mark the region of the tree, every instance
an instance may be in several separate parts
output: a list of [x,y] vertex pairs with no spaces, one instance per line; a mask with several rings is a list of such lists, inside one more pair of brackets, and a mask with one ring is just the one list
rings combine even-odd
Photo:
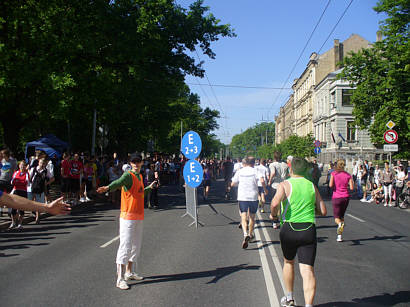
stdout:
[[265,123],[257,124],[253,127],[249,128],[240,134],[235,135],[232,139],[230,146],[230,150],[235,158],[236,157],[241,158],[247,155],[251,155],[258,156],[259,151],[259,147],[265,145],[274,143],[275,123]]
[[292,135],[281,143],[277,145],[276,149],[282,153],[282,157],[286,157],[290,155],[305,158],[311,157],[315,156],[314,149],[314,138],[310,133],[309,135],[302,137],[296,135]]
[[[79,0],[65,1],[61,0],[17,1],[4,0],[0,2],[0,99],[2,103],[0,110],[0,124],[4,143],[17,152],[22,143],[46,132],[53,132],[65,140],[71,140],[76,149],[88,149],[91,138],[93,110],[97,110],[97,125],[106,128],[108,145],[126,151],[134,149],[144,150],[148,140],[157,139],[161,147],[172,126],[182,118],[177,114],[189,98],[190,93],[181,93],[185,75],[190,74],[201,77],[204,73],[203,66],[187,53],[199,46],[203,53],[212,58],[216,57],[210,45],[221,37],[235,36],[230,26],[221,24],[203,5],[203,1],[196,1],[188,9],[184,9],[171,0],[157,0],[109,1],[105,0],[85,1]],[[216,113],[212,110],[202,110],[209,121]]]
[[409,126],[410,122],[410,98],[409,94],[410,70],[410,45],[409,40],[410,4],[408,0],[380,0],[374,10],[379,13],[384,12],[389,16],[381,25],[381,29],[384,39],[376,43],[370,48],[361,50],[345,58],[343,71],[339,77],[347,80],[356,88],[352,97],[354,121],[361,129],[369,129],[372,143],[379,145],[384,144],[383,135],[387,129],[385,125],[391,119],[396,125],[394,129],[399,133],[398,143],[401,157],[407,159],[410,155],[410,150],[409,146],[410,134]]

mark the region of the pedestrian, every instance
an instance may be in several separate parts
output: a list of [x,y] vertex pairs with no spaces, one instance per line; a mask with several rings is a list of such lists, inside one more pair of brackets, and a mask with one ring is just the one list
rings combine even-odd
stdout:
[[[238,186],[238,201],[241,217],[241,222],[243,233],[242,249],[246,249],[250,240],[254,238],[255,215],[258,208],[258,180],[261,180],[263,188],[266,194],[266,185],[263,177],[259,177],[257,170],[254,168],[255,162],[255,157],[246,157],[243,162],[243,168],[237,171],[232,179],[231,186]],[[249,225],[247,219],[249,214]]]
[[407,181],[405,186],[402,192],[398,197],[400,201],[400,205],[399,205],[401,209],[407,209],[410,205],[410,181]]
[[361,198],[360,201],[362,202],[366,202],[367,200],[367,185],[369,172],[368,169],[368,163],[366,159],[365,162],[362,166],[361,169],[362,172],[361,175],[360,179],[361,177],[360,183],[363,194],[362,200]]
[[78,204],[79,203],[80,195],[80,190],[81,184],[80,180],[83,174],[83,163],[80,161],[78,153],[75,153],[70,165],[70,191],[73,198],[73,202],[74,204]]
[[210,166],[208,163],[206,163],[203,172],[203,188],[204,190],[203,197],[205,201],[208,199],[210,189],[211,185],[211,178],[212,176]]
[[[300,272],[303,280],[303,286],[305,301],[305,306],[313,306],[313,302],[316,289],[316,281],[314,271],[314,264],[316,256],[317,242],[315,222],[315,212],[320,215],[326,215],[327,213],[325,205],[317,189],[313,183],[303,177],[307,168],[307,162],[304,158],[293,157],[290,169],[290,178],[279,184],[274,198],[271,203],[271,212],[276,212],[275,207],[282,206],[280,218],[282,226],[280,232],[280,236],[281,248],[284,256],[283,277],[287,294],[281,300],[282,306],[294,306],[294,300],[293,296],[294,286],[294,259],[297,253],[298,256]],[[276,219],[277,217],[271,214],[270,219]]]
[[343,242],[342,235],[345,226],[344,219],[345,212],[348,206],[350,197],[348,188],[352,191],[354,187],[353,180],[351,175],[345,171],[345,160],[338,160],[336,163],[335,171],[331,173],[331,178],[329,183],[329,187],[333,189],[332,201],[333,213],[334,219],[337,226],[337,242]]
[[[11,194],[18,195],[24,198],[27,198],[27,187],[29,183],[29,175],[27,170],[27,166],[25,161],[21,161],[18,165],[20,170],[15,171],[12,177],[11,183],[13,187]],[[12,222],[9,229],[17,228],[15,229],[22,229],[22,224],[24,216],[24,211],[22,210],[13,209],[9,208],[11,217],[12,218]]]
[[[289,175],[289,164],[291,160],[290,155],[288,158],[288,162],[286,163],[281,160],[281,153],[277,150],[274,154],[274,160],[269,166],[270,173],[269,184],[272,189],[272,200],[275,195],[278,187],[280,183],[284,181]],[[273,219],[273,228],[277,230],[280,226],[279,219]],[[275,212],[271,212],[272,216],[279,216],[277,211],[281,208],[278,207],[274,207]]]
[[60,171],[61,175],[61,191],[63,196],[66,201],[69,199],[71,181],[70,177],[71,169],[70,156],[67,152],[63,152],[63,160],[61,163],[61,167]]
[[7,149],[3,149],[1,152],[2,156],[0,173],[0,190],[7,193],[10,193],[12,189],[11,180],[14,173],[18,166],[14,164],[14,159],[13,161],[10,157],[10,151]]
[[377,185],[378,186],[379,186],[380,180],[380,172],[381,172],[378,164],[375,165],[374,174],[374,181]]
[[397,168],[397,174],[395,178],[395,193],[396,197],[395,202],[395,206],[399,206],[399,197],[402,193],[405,183],[406,174],[404,172],[404,167],[405,166],[401,165]]
[[392,201],[392,184],[394,179],[394,175],[389,166],[389,162],[385,161],[385,167],[382,173],[381,174],[380,179],[383,184],[385,200],[384,204],[385,208],[387,206],[391,207],[393,206]]
[[231,184],[233,173],[233,169],[234,165],[232,162],[230,157],[228,156],[222,165],[222,170],[224,175],[225,191],[225,199],[227,200],[231,199]]
[[91,194],[93,187],[93,182],[95,174],[95,169],[92,165],[92,162],[88,160],[85,160],[84,165],[83,180],[85,184],[84,195],[80,201],[87,202],[85,201],[90,201],[92,200],[88,197],[92,195]]
[[160,182],[159,181],[159,172],[155,170],[155,164],[151,163],[149,167],[149,169],[147,169],[145,173],[147,186],[153,184],[150,190],[147,191],[145,197],[146,195],[147,201],[147,205],[149,209],[154,209],[158,208],[158,191]]
[[98,188],[97,193],[104,193],[118,189],[121,189],[121,211],[119,220],[120,226],[119,234],[120,236],[120,244],[117,253],[116,264],[117,262],[117,281],[116,286],[123,290],[130,289],[126,281],[133,280],[142,280],[144,277],[137,275],[137,262],[140,252],[142,240],[144,213],[144,190],[150,189],[154,183],[144,189],[143,178],[140,173],[142,162],[141,155],[130,160],[132,170],[124,173],[120,178],[114,181],[109,185]]
[[[267,184],[269,180],[269,169],[266,165],[266,160],[262,158],[260,161],[259,165],[255,167],[258,173],[258,178],[262,178],[264,179],[264,183]],[[260,212],[263,213],[265,212],[265,206],[266,198],[267,194],[266,193],[261,180],[258,180],[258,197]]]
[[[45,203],[45,194],[46,186],[49,180],[47,171],[46,166],[46,160],[42,157],[38,162],[38,166],[31,169],[29,173],[30,180],[31,186],[31,191],[33,199],[34,200],[40,203]],[[40,223],[39,215],[39,211],[35,211],[35,223],[38,224]]]

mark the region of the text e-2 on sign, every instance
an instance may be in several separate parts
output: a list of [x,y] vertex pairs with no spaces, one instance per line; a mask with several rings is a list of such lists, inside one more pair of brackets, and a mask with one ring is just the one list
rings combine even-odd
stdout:
[[202,149],[202,142],[200,137],[197,133],[193,131],[189,131],[183,136],[181,144],[181,152],[188,160],[197,158],[200,154]]
[[185,182],[189,187],[194,188],[198,187],[202,182],[203,178],[203,169],[201,165],[198,161],[194,160],[191,160],[187,161],[184,167],[183,172]]

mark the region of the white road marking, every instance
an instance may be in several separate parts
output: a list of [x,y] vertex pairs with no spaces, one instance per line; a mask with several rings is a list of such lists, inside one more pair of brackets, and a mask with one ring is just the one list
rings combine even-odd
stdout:
[[267,290],[270,303],[271,307],[279,307],[279,301],[275,287],[272,277],[272,273],[271,272],[267,261],[267,257],[266,250],[263,246],[260,233],[258,228],[255,228],[254,233],[255,231],[255,237],[258,241],[257,245],[260,257],[266,285]]
[[104,248],[111,244],[112,243],[119,239],[120,236],[118,236],[116,237],[104,244],[100,246],[100,248]]
[[361,219],[350,214],[345,214],[348,216],[361,222],[365,222],[365,221]]

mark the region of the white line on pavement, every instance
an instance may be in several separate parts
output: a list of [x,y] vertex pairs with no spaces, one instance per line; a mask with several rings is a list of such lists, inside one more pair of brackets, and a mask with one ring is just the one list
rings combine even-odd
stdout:
[[119,239],[120,236],[118,236],[116,237],[104,244],[100,246],[100,248],[104,248],[111,244],[112,243]]
[[[272,244],[270,244],[269,243],[268,248],[272,257],[273,262],[275,266],[276,271],[282,287],[283,293],[287,293],[286,292],[282,276],[282,267],[280,263],[279,258]],[[267,231],[266,227],[262,227],[262,230],[266,239],[267,241],[268,239],[272,241]],[[258,210],[258,219],[260,220],[262,218],[260,213]]]
[[361,222],[365,222],[365,221],[361,219],[350,214],[345,214],[348,216]]
[[258,241],[257,245],[259,253],[261,260],[266,286],[271,307],[279,307],[279,301],[275,287],[274,282],[273,284],[272,274],[269,267],[267,260],[266,250],[263,246],[262,239],[260,232],[258,228],[255,228],[255,237]]

